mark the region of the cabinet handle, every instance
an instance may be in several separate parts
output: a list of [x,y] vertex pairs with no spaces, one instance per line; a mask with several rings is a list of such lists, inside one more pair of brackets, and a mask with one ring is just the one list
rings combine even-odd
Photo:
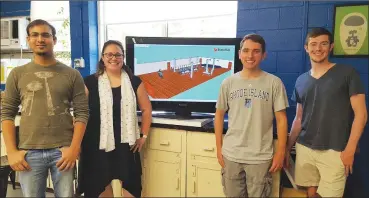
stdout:
[[175,189],[179,190],[179,185],[180,187],[179,183],[180,185],[180,178],[177,178],[177,188]]
[[214,147],[210,148],[205,148],[202,150],[207,151],[213,152],[214,151]]
[[167,146],[169,145],[169,141],[162,141],[161,140],[160,145]]
[[195,191],[196,187],[196,181],[193,181],[193,193],[195,193],[196,189]]

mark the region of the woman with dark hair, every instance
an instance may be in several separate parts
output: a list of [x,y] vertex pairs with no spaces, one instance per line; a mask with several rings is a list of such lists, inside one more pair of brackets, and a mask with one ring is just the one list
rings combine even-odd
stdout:
[[[113,197],[113,193],[111,183],[112,179],[119,179],[122,183],[124,197],[141,197],[141,177],[142,171],[140,157],[139,153],[147,137],[151,123],[151,104],[144,86],[139,77],[133,75],[132,71],[124,63],[124,50],[122,45],[119,41],[109,40],[104,44],[101,56],[96,73],[85,78],[86,93],[89,99],[89,105],[90,115],[87,126],[85,135],[81,147],[81,153],[79,163],[79,184],[78,190],[81,195],[83,192],[85,197]],[[137,113],[137,104],[142,112],[141,131],[138,126]]]

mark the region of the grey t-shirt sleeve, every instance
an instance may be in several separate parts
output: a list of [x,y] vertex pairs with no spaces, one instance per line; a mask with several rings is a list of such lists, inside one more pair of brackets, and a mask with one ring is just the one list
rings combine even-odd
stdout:
[[228,104],[228,84],[229,80],[227,79],[222,82],[218,97],[217,103],[216,104],[216,108],[219,109],[226,111],[229,109]]
[[289,107],[287,94],[286,93],[285,87],[282,81],[278,78],[273,84],[273,104],[274,112],[276,112],[287,108],[288,107]]
[[85,86],[84,81],[80,73],[76,70],[75,71],[75,78],[73,88],[73,96],[72,100],[73,104],[73,114],[75,118],[75,122],[76,121],[82,122],[87,124],[88,119],[89,117],[89,113],[88,100],[85,91]]
[[17,69],[13,69],[9,74],[9,75],[6,82],[4,98],[2,98],[1,119],[1,121],[6,120],[14,120],[17,113],[18,112],[20,103],[21,103],[20,98],[20,93],[17,85],[18,81],[18,76],[16,73]]
[[362,83],[359,75],[355,69],[352,69],[352,71],[348,77],[348,81],[349,95],[350,97],[357,94],[363,94],[365,93],[365,89],[364,88],[363,83]]

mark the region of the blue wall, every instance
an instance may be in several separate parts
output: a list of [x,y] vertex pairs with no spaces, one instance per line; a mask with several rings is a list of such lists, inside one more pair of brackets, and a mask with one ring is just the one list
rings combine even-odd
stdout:
[[71,42],[71,51],[72,59],[83,57],[85,61],[85,68],[77,69],[81,72],[82,76],[86,76],[91,74],[96,71],[96,66],[98,59],[98,31],[97,8],[97,1],[70,1],[70,8]]
[[[85,76],[95,72],[97,62],[98,58],[98,42],[97,11],[97,1],[70,1],[70,7],[71,41],[72,39],[71,47],[72,59],[83,57],[85,61],[85,68],[78,69],[84,77]],[[30,11],[31,1],[1,1],[0,3],[1,17],[26,16],[30,16]],[[6,88],[2,83],[0,89]]]
[[[299,75],[310,69],[310,62],[309,57],[305,52],[303,46],[307,32],[313,27],[325,27],[332,31],[333,23],[334,5],[341,4],[347,4],[352,2],[342,2],[327,1],[323,2],[293,1],[239,1],[238,2],[237,37],[242,37],[246,34],[251,33],[257,33],[261,35],[265,38],[267,47],[267,59],[261,64],[263,69],[280,77],[286,86],[288,96],[291,97],[295,81]],[[365,186],[365,190],[369,190],[369,170],[367,166],[369,163],[369,132],[367,126],[360,142],[360,153],[355,159],[355,174],[361,175],[360,179]],[[368,59],[362,58],[331,58],[332,62],[349,64],[355,67],[360,74],[362,80],[366,88],[366,96],[368,104]],[[287,110],[290,127],[295,114],[295,103],[289,101],[292,107]]]
[[0,4],[0,16],[3,17],[25,16],[30,16],[30,1],[1,1]]

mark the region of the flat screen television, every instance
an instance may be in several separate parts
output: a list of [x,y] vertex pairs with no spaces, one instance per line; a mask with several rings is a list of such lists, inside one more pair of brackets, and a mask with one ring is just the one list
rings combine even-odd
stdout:
[[185,119],[199,117],[216,111],[215,107],[222,81],[226,78],[242,69],[242,64],[238,58],[238,54],[241,38],[188,38],[166,37],[148,37],[126,36],[126,63],[132,69],[133,73],[141,79],[144,84],[152,104],[153,111],[166,111],[166,117],[181,118]]

